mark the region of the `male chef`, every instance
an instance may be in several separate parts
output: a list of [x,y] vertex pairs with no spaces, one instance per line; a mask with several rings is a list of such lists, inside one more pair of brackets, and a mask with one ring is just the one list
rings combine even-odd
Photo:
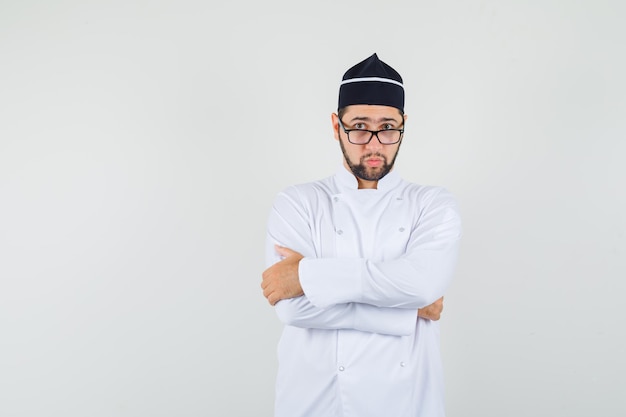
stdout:
[[279,366],[276,384],[275,417],[441,417],[445,415],[443,374],[439,344],[439,319],[444,294],[454,274],[461,235],[461,222],[455,197],[443,187],[421,185],[404,180],[393,165],[404,137],[407,117],[404,113],[405,94],[402,76],[374,54],[346,71],[339,86],[338,111],[331,115],[334,136],[343,155],[342,164],[334,174],[318,181],[290,186],[276,196],[268,220],[266,254],[267,268],[262,275],[263,293],[285,326],[278,347]]

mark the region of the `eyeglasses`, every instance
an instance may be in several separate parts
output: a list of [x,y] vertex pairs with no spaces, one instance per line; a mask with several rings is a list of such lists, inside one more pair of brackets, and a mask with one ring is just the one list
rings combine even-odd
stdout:
[[363,129],[346,129],[340,119],[338,119],[339,124],[346,134],[349,142],[358,145],[364,145],[369,143],[375,134],[380,143],[384,145],[390,145],[398,143],[401,139],[405,129],[386,129],[375,131]]

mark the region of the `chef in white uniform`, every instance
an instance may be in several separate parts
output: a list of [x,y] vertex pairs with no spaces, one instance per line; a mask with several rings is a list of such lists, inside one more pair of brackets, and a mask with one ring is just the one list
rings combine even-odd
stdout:
[[275,417],[440,417],[445,415],[443,374],[439,345],[439,314],[442,308],[442,298],[453,277],[461,234],[461,222],[455,198],[443,187],[412,184],[401,178],[393,165],[405,132],[403,81],[400,74],[374,54],[347,70],[340,85],[338,112],[331,115],[334,135],[343,153],[343,163],[335,174],[322,180],[288,187],[276,196],[268,221],[266,253],[267,268],[263,273],[263,293],[285,326],[278,348],[279,367],[276,384]]

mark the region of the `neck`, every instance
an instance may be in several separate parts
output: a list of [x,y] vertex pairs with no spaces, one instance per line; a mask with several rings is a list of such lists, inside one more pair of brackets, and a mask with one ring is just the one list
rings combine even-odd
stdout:
[[358,184],[358,189],[377,189],[377,187],[378,181],[369,181],[356,177]]

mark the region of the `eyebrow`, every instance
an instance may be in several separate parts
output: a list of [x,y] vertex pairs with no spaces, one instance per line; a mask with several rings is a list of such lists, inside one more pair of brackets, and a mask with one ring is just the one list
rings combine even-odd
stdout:
[[396,123],[402,123],[397,120],[397,119],[390,117],[383,117],[375,120],[369,117],[361,116],[355,116],[357,117],[353,117],[350,121],[352,123],[356,121],[363,121],[372,123],[376,123],[380,124],[380,123],[392,121]]

